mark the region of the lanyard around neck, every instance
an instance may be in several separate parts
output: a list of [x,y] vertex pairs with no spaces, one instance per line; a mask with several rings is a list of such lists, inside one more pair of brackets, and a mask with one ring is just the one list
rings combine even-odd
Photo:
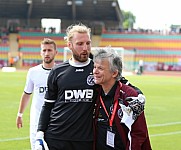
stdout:
[[109,120],[109,124],[111,128],[112,126],[115,115],[118,104],[118,100],[115,100],[112,114],[110,117],[103,101],[101,96],[100,95],[100,100],[104,110]]

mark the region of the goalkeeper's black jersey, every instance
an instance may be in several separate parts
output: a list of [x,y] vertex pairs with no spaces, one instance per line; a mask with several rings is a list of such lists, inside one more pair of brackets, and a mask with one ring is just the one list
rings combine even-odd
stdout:
[[46,136],[53,138],[64,140],[83,141],[88,141],[93,140],[92,114],[93,110],[94,100],[93,102],[94,88],[95,88],[93,78],[93,63],[90,59],[87,63],[83,65],[77,64],[73,64],[69,61],[59,65],[51,70],[48,80],[48,90],[45,96],[45,101],[54,103],[54,106],[51,112],[48,128],[46,131]]

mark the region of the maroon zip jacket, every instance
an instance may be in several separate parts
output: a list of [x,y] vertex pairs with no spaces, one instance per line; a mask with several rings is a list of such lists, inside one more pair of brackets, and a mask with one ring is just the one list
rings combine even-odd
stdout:
[[[144,111],[140,114],[134,122],[131,127],[130,136],[131,134],[131,144],[130,146],[130,142],[128,139],[128,134],[129,130],[127,126],[123,123],[121,123],[121,117],[117,115],[119,115],[118,110],[119,112],[121,108],[119,104],[116,111],[117,112],[114,119],[114,123],[116,124],[117,130],[118,131],[123,143],[126,148],[126,150],[130,150],[131,147],[131,150],[152,150],[149,137],[148,132]],[[137,96],[138,95],[136,91],[136,90],[131,87],[126,85],[119,82],[115,92],[114,100],[118,100],[122,99],[124,103],[124,105],[128,106],[128,102],[125,101],[126,97],[135,96]],[[101,104],[99,98],[100,97],[98,94],[97,98],[95,112],[94,129],[95,139],[94,148],[95,150],[96,140],[96,128],[99,111],[100,106]],[[100,95],[100,92],[99,93]]]

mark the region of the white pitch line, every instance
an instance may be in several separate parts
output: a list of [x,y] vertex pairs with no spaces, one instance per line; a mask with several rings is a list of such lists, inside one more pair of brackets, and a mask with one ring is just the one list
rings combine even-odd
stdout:
[[151,134],[150,137],[164,136],[173,135],[177,134],[181,134],[181,131],[176,131],[178,132],[171,132],[158,134]]
[[[167,126],[172,125],[181,124],[181,122],[172,122],[170,123],[158,124],[148,125],[148,128],[153,127]],[[177,134],[181,134],[181,131],[176,131],[178,132],[171,132],[159,134],[154,134],[150,135],[150,137],[163,136],[172,135]],[[23,137],[19,138],[15,138],[5,139],[0,139],[0,143],[1,142],[16,141],[29,139],[29,137]]]
[[14,138],[4,139],[0,139],[0,142],[3,142],[16,141],[29,139],[29,137],[21,137],[19,138]]
[[[150,137],[154,137],[163,136],[173,135],[177,134],[181,134],[181,131],[176,131],[178,132],[172,132],[157,134],[151,134]],[[21,137],[23,138],[18,138],[4,139],[0,139],[0,142],[3,142],[16,141],[29,139],[29,137]]]
[[[163,136],[173,135],[177,134],[181,134],[181,131],[176,131],[178,132],[172,132],[157,134],[151,134],[150,137],[154,137]],[[29,137],[21,137],[23,138],[18,138],[4,139],[0,139],[0,142],[3,142],[16,141],[29,139]]]
[[158,124],[148,125],[148,127],[156,127],[167,126],[172,125],[181,124],[181,122],[172,122],[168,123]]

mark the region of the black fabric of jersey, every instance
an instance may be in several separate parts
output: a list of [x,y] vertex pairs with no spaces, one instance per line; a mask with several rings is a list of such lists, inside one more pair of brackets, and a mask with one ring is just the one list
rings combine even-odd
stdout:
[[[97,127],[97,137],[96,146],[96,150],[125,150],[124,144],[123,144],[120,136],[117,130],[115,123],[113,121],[113,127],[112,127],[115,134],[115,147],[113,148],[109,146],[106,145],[106,141],[107,129],[109,129],[109,121],[104,109],[103,109],[102,105],[99,110],[99,113]],[[113,107],[113,104],[115,91],[117,87],[118,82],[117,81],[106,96],[102,90],[102,93],[101,93],[107,112],[108,110],[109,115],[111,114],[110,111],[112,111]]]
[[64,140],[81,141],[93,141],[93,113],[92,115],[94,103],[93,99],[94,99],[93,94],[95,87],[93,81],[93,76],[92,72],[93,68],[93,64],[92,60],[88,65],[84,66],[71,66],[68,61],[64,63],[57,66],[51,70],[48,80],[48,91],[45,96],[46,100],[54,102],[55,100],[54,106],[51,111],[48,127],[44,135],[49,138]]

